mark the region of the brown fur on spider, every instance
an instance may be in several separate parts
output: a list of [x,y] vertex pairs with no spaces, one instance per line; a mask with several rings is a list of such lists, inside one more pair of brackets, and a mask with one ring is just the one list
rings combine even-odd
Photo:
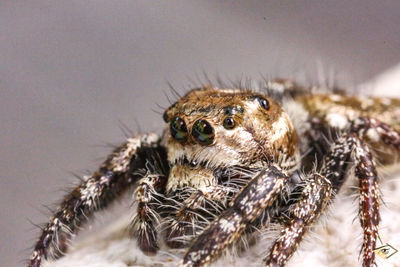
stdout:
[[[275,80],[266,83],[264,93],[243,89],[218,89],[210,86],[191,90],[165,111],[163,116],[168,128],[163,135],[147,134],[129,139],[112,153],[96,172],[84,179],[61,203],[42,232],[29,262],[29,267],[39,267],[43,259],[59,257],[67,249],[66,242],[94,212],[105,207],[129,188],[136,186],[135,197],[137,204],[137,212],[131,228],[141,250],[148,254],[157,253],[160,238],[164,238],[169,247],[187,249],[180,266],[203,266],[213,261],[231,245],[272,223],[283,225],[280,234],[265,257],[265,266],[284,266],[293,254],[309,228],[320,216],[344,183],[354,165],[359,187],[359,217],[363,232],[362,256],[363,266],[373,266],[378,235],[380,197],[375,159],[389,164],[400,151],[400,100],[385,98],[359,98],[341,93],[316,94],[287,80]],[[376,158],[372,157],[371,147],[377,150]]]

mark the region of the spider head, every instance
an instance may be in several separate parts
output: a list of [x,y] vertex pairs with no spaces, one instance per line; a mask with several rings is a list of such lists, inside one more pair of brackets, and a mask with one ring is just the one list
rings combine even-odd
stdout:
[[219,167],[242,166],[262,166],[266,162],[294,156],[297,152],[297,136],[288,116],[279,104],[267,96],[255,92],[232,89],[218,89],[209,87],[192,90],[185,95],[169,108],[165,112],[163,117],[167,124],[167,134],[168,160],[172,163],[202,164],[208,168],[214,169]]

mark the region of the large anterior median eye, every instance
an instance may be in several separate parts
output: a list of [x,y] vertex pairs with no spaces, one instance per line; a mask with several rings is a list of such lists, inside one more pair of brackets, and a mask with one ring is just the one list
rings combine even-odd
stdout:
[[213,142],[215,134],[214,135],[214,130],[210,123],[205,120],[200,119],[194,123],[192,130],[192,134],[196,141],[202,145],[209,145]]
[[186,142],[188,133],[186,125],[183,119],[179,117],[174,117],[171,122],[170,125],[170,132],[173,138],[180,142]]

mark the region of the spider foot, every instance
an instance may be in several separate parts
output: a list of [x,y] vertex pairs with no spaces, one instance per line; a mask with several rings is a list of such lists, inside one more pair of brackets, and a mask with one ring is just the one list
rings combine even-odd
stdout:
[[158,244],[157,243],[157,233],[152,223],[141,223],[138,228],[139,228],[137,234],[137,243],[142,252],[147,255],[152,256],[156,254],[159,248]]
[[174,221],[169,228],[166,237],[166,242],[169,247],[174,248],[181,248],[188,244],[188,240],[185,240],[185,237],[189,236],[193,236],[194,232],[194,230],[189,224],[189,222],[183,221]]

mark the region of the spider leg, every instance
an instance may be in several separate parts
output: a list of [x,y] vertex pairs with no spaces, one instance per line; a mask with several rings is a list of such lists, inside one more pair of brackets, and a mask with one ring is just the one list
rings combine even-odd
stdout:
[[153,174],[147,174],[146,177],[142,178],[135,192],[137,203],[137,215],[132,225],[132,233],[137,236],[138,245],[143,252],[149,254],[155,254],[158,249],[157,238],[157,232],[154,224],[160,220],[154,210],[154,205],[156,201],[160,201],[157,196],[164,188],[167,181],[167,177],[163,175]]
[[352,131],[357,134],[359,138],[354,138],[355,151],[354,156],[357,164],[356,165],[355,173],[359,180],[360,199],[359,200],[359,214],[360,222],[364,232],[363,236],[363,266],[374,266],[375,255],[373,251],[375,248],[378,235],[378,227],[380,219],[379,212],[379,189],[377,176],[377,172],[373,158],[368,146],[364,144],[361,140],[366,136],[372,135],[373,136],[377,134],[379,138],[373,141],[380,141],[385,144],[392,147],[399,152],[400,148],[400,134],[390,126],[376,119],[370,118],[360,118],[352,124]]
[[352,125],[352,131],[358,134],[361,139],[366,136],[372,139],[377,139],[373,136],[378,136],[378,140],[372,140],[373,141],[379,141],[394,148],[395,149],[400,150],[400,133],[391,127],[391,126],[376,119],[372,118],[361,117],[354,121]]
[[211,217],[207,215],[213,214],[212,217],[221,212],[224,208],[228,193],[227,190],[220,186],[210,186],[210,187],[195,191],[184,201],[182,207],[176,212],[175,217],[169,225],[166,236],[167,240],[166,241],[168,245],[173,248],[179,248],[185,245],[186,240],[182,240],[182,237],[187,237],[193,235],[195,235],[198,230],[199,222],[198,213],[204,211],[206,217]]
[[378,228],[380,219],[379,212],[379,187],[376,167],[371,154],[367,146],[357,139],[357,141],[354,156],[357,163],[356,166],[355,173],[359,180],[359,188],[360,192],[359,205],[359,219],[364,232],[363,237],[363,266],[374,266],[375,256],[374,251],[378,235]]
[[[272,248],[269,255],[265,260],[267,266],[283,266],[295,251],[305,233],[306,227],[312,223],[323,211],[329,199],[328,195],[333,198],[331,191],[337,193],[345,181],[349,160],[353,157],[356,167],[355,172],[356,176],[359,180],[360,197],[359,202],[359,214],[360,222],[364,232],[363,245],[363,266],[373,266],[375,257],[373,250],[375,249],[378,234],[379,214],[379,195],[377,173],[376,167],[371,153],[367,145],[361,141],[367,135],[368,130],[372,129],[378,133],[380,138],[386,145],[390,145],[398,150],[400,142],[399,134],[389,126],[374,119],[360,118],[354,122],[350,133],[342,136],[338,138],[328,154],[324,159],[324,164],[321,171],[322,177],[326,177],[328,183],[319,190],[326,191],[326,198],[319,197],[314,199],[314,196],[319,196],[318,192],[313,192],[307,188],[324,184],[321,182],[312,181],[305,187],[299,200],[289,211],[291,219],[285,226]],[[313,203],[309,200],[315,199]]]
[[286,262],[296,250],[298,245],[303,238],[307,230],[307,226],[313,222],[326,207],[331,197],[333,191],[330,181],[323,176],[318,174],[314,174],[309,178],[307,180],[300,197],[296,203],[290,207],[289,211],[290,221],[286,224],[281,232],[280,236],[276,241],[273,246],[268,257],[265,260],[267,266],[283,266]]
[[283,188],[285,181],[289,178],[277,167],[272,166],[262,171],[253,178],[237,195],[230,203],[228,208],[205,229],[194,241],[184,256],[181,266],[201,266],[210,262],[227,246],[238,239],[246,228],[247,225],[259,217],[264,210],[274,202]]
[[[294,204],[289,207],[289,212],[288,216],[290,220],[284,222],[284,226],[279,237],[278,237],[265,260],[266,266],[284,266],[296,250],[299,244],[302,240],[309,226],[316,220],[323,211],[329,201],[340,189],[345,182],[347,171],[355,145],[360,143],[359,139],[353,134],[345,134],[337,139],[324,158],[324,162],[320,174],[315,174],[306,180],[306,185],[303,189],[300,196]],[[298,192],[294,192],[290,193],[296,197],[290,197],[289,199],[297,198]]]
[[150,134],[134,138],[129,139],[123,144],[114,150],[96,172],[86,178],[70,193],[66,196],[54,213],[47,224],[42,230],[40,237],[35,246],[28,265],[30,267],[39,267],[43,258],[53,257],[54,258],[61,256],[66,249],[66,240],[78,231],[78,226],[82,225],[94,212],[105,207],[123,192],[141,176],[136,172],[140,169],[145,168],[147,158],[146,155],[151,149],[155,153],[165,153],[163,148],[160,145],[159,137],[154,134]]

